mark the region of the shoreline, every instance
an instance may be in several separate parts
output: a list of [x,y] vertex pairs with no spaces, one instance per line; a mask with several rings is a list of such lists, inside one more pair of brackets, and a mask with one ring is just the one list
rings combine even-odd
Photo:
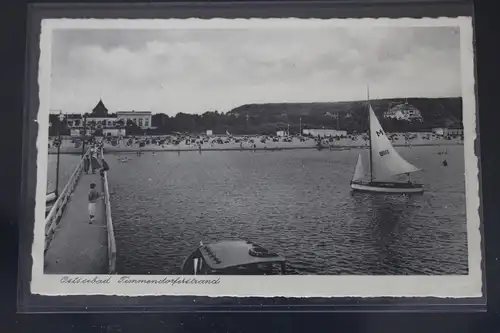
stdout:
[[[196,152],[200,150],[199,148],[187,147],[178,148],[166,147],[165,148],[159,147],[146,147],[142,148],[136,147],[127,148],[121,147],[104,146],[104,153],[126,153],[149,152]],[[251,148],[245,147],[242,148],[238,147],[224,147],[216,148],[214,147],[202,148],[201,151],[271,151],[294,150],[319,149],[315,146],[311,146],[293,146],[292,147],[278,146],[266,148],[262,147]],[[451,142],[449,143],[430,143],[412,144],[411,147],[432,146],[463,146],[463,143]],[[369,147],[365,145],[362,146],[358,145],[339,145],[333,147],[332,151],[344,151],[352,149],[366,149]],[[69,155],[81,155],[81,148],[74,148],[61,148],[60,154]],[[48,155],[57,155],[57,149],[52,150],[49,148]],[[405,144],[394,144],[393,147],[405,147]],[[330,150],[328,146],[321,150]]]

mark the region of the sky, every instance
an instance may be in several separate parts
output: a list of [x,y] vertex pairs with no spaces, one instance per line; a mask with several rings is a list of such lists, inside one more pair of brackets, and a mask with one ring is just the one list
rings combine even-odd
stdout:
[[91,112],[101,97],[110,112],[130,110],[164,113],[173,116],[179,112],[200,114],[207,111],[227,112],[238,106],[251,103],[324,102],[365,100],[368,84],[371,98],[439,97],[461,97],[460,50],[459,28],[448,27],[379,27],[365,28],[329,27],[313,29],[251,29],[115,30],[63,29],[54,30],[52,37],[51,86],[51,109],[71,113]]

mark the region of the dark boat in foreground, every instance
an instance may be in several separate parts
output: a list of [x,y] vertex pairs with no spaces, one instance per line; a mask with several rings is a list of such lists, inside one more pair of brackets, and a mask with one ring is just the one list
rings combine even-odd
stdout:
[[286,259],[278,254],[271,252],[264,248],[258,245],[248,241],[237,240],[235,241],[222,241],[205,245],[200,242],[200,246],[187,257],[181,268],[181,274],[188,275],[285,275],[285,269]]

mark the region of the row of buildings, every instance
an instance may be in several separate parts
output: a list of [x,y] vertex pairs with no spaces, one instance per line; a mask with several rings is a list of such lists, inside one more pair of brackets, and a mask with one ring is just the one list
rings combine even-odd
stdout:
[[[126,128],[130,122],[134,123],[138,128],[144,130],[153,129],[152,122],[152,112],[148,111],[119,111],[111,114],[101,99],[93,109],[91,113],[85,116],[80,114],[72,114],[66,115],[65,122],[70,131],[71,136],[89,135],[93,131],[99,130],[103,136],[126,136],[127,133]],[[384,118],[389,118],[410,121],[423,121],[421,112],[416,108],[406,102],[395,105],[384,112]],[[303,134],[317,136],[343,136],[347,134],[347,131],[320,129],[304,129]],[[440,136],[450,134],[448,129],[440,128],[433,131]],[[285,133],[280,131],[276,135],[281,136]],[[344,116],[351,116],[349,114]]]
[[80,114],[70,114],[66,116],[65,122],[70,131],[70,136],[82,136],[86,131],[86,135],[90,135],[94,131],[101,131],[103,136],[125,136],[127,123],[132,122],[138,127],[143,130],[152,129],[152,112],[148,111],[119,111],[114,114],[110,113],[101,99],[93,109],[91,113],[85,116]]

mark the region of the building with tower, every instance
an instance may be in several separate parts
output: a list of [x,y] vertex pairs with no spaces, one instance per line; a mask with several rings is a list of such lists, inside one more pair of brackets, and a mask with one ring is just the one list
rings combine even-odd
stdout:
[[90,114],[80,115],[73,114],[68,116],[67,125],[70,130],[71,136],[82,136],[86,131],[86,135],[107,136],[117,137],[122,136],[126,136],[126,128],[128,121],[131,121],[143,130],[152,128],[152,113],[148,111],[119,111],[115,114],[110,113],[101,98]]
[[422,122],[423,120],[420,110],[410,104],[406,100],[405,103],[401,103],[391,107],[386,111],[384,113],[384,119],[393,119],[402,120],[410,122],[415,121]]

